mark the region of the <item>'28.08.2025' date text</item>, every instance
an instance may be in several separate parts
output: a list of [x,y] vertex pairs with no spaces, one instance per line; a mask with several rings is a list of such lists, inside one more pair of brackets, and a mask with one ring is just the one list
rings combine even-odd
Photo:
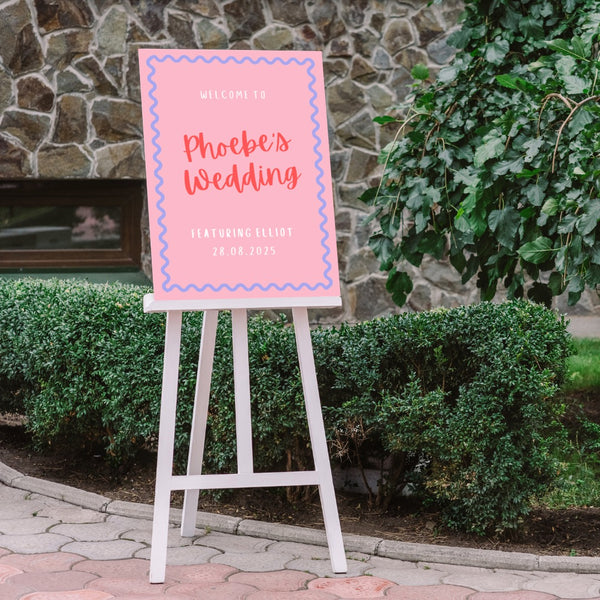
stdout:
[[233,246],[229,247],[223,246],[212,246],[212,257],[250,257],[273,256],[277,253],[274,246]]

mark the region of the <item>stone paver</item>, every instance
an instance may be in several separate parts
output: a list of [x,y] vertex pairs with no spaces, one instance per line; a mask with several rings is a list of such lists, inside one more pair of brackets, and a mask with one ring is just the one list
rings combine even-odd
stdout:
[[369,570],[368,573],[377,576],[385,578],[403,586],[428,586],[442,583],[447,573],[436,568],[418,566],[414,569],[394,569],[393,567],[389,569],[377,569]]
[[59,521],[55,519],[47,517],[41,517],[38,515],[34,517],[25,517],[13,519],[0,519],[0,534],[17,535],[22,535],[43,533],[48,531],[52,526],[56,525]]
[[336,579],[325,579],[319,578],[309,582],[308,588],[329,592],[342,598],[370,598],[383,597],[387,589],[394,585],[386,580],[375,577],[364,577]]
[[295,557],[316,560],[329,560],[329,552],[326,546],[316,546],[309,544],[297,542],[274,542],[272,541],[268,548],[269,552],[282,552],[288,554],[293,554]]
[[323,591],[315,590],[301,590],[292,592],[259,591],[248,596],[246,600],[338,600],[338,597]]
[[3,557],[0,563],[13,566],[25,572],[38,572],[47,573],[65,571],[76,567],[77,564],[84,560],[81,556],[64,552],[52,552],[32,555],[18,554],[10,554]]
[[92,542],[111,541],[116,539],[127,530],[126,526],[104,522],[90,523],[79,524],[63,523],[52,527],[51,532],[67,536],[72,538],[76,541],[85,542]]
[[239,583],[227,582],[222,583],[204,584],[197,583],[195,584],[180,584],[169,588],[169,593],[186,595],[189,597],[205,600],[243,600],[249,595],[259,590],[251,586]]
[[126,540],[114,540],[110,541],[82,542],[73,541],[64,545],[64,551],[75,553],[87,558],[95,560],[129,558],[137,551],[144,547],[142,544]]
[[[199,564],[210,561],[213,557],[220,556],[221,552],[212,548],[207,548],[196,546],[186,546],[182,547],[168,548],[167,553],[167,565],[180,565]],[[150,559],[150,548],[147,547],[135,554],[136,558]]]
[[114,598],[114,596],[101,591],[87,590],[77,590],[73,591],[47,592],[35,592],[25,596],[20,600],[110,600]]
[[470,572],[456,572],[444,578],[442,583],[468,587],[478,591],[514,591],[522,589],[527,580],[524,575],[516,575],[511,573],[501,572]]
[[4,535],[0,536],[0,542],[4,548],[14,552],[28,554],[34,554],[40,552],[55,552],[70,543],[72,539],[66,536],[50,533],[40,533],[42,534],[20,535]]
[[474,590],[462,587],[447,585],[433,585],[431,586],[400,586],[392,588],[388,592],[387,597],[399,600],[467,600],[473,593]]
[[[166,571],[167,580],[174,580],[184,583],[217,583],[224,582],[232,576],[238,573],[237,569],[227,565],[215,564],[196,564],[192,565],[168,565]],[[146,560],[146,567],[147,569],[148,565]]]
[[73,566],[73,570],[80,571],[93,574],[97,577],[124,578],[126,577],[147,578],[148,574],[148,561],[140,559],[125,559],[121,560],[106,560],[102,561],[96,560],[83,560]]
[[210,562],[228,565],[243,571],[265,571],[282,570],[295,558],[290,554],[261,552],[263,553],[228,553],[217,555]]
[[582,575],[578,576],[568,573],[547,575],[538,579],[524,583],[523,589],[538,591],[553,594],[563,599],[572,599],[589,598],[600,595],[600,583],[598,580],[588,576]]
[[0,514],[3,520],[17,519],[22,518],[28,518],[41,513],[47,508],[46,504],[39,500],[24,498],[12,500],[4,500],[0,501]]
[[34,572],[28,572],[15,575],[11,578],[11,583],[18,585],[22,583],[23,585],[30,586],[36,589],[48,591],[65,591],[83,589],[87,583],[92,581],[98,577],[89,573],[74,571],[61,571],[52,573]]
[[347,560],[347,573],[342,575],[333,573],[329,559],[317,559],[299,558],[290,561],[286,564],[286,568],[310,572],[321,577],[328,577],[337,578],[346,576],[351,577],[357,577],[365,574],[369,564],[361,561]]
[[163,596],[166,585],[157,585],[149,583],[147,579],[129,577],[115,578],[104,577],[97,578],[88,585],[88,589],[96,590],[108,593],[115,597],[118,597],[125,594],[136,594],[145,597],[152,597]]
[[233,535],[216,532],[211,532],[201,537],[194,542],[194,545],[198,545],[210,547],[226,553],[239,554],[247,553],[262,552],[272,545],[273,541],[254,537]]
[[92,523],[105,521],[107,517],[105,514],[90,509],[86,509],[68,504],[70,505],[46,507],[36,513],[38,517],[47,517],[52,518],[58,522],[63,523]]
[[504,592],[479,592],[469,597],[469,600],[555,600],[556,596],[544,593],[532,591],[518,590],[520,591]]
[[308,573],[290,570],[266,572],[257,573],[251,572],[240,572],[233,575],[229,578],[229,581],[248,584],[260,590],[279,592],[288,591],[293,591],[304,588],[309,581],[313,580],[315,576]]

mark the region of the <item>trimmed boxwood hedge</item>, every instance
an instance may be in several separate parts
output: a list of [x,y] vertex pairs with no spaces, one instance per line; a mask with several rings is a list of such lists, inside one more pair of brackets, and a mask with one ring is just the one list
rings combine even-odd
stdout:
[[[555,393],[563,380],[571,343],[563,318],[539,305],[520,301],[390,316],[363,323],[315,329],[312,333],[316,366],[332,460],[363,468],[376,462],[382,470],[381,484],[372,496],[382,507],[404,490],[439,505],[450,526],[483,533],[517,528],[533,497],[543,492],[557,477],[556,450],[565,438],[559,422],[562,406]],[[157,438],[165,322],[164,314],[144,314],[141,306],[145,288],[122,285],[98,285],[66,280],[0,280],[0,410],[23,412],[38,448],[63,444],[103,452],[118,465],[128,462],[141,447],[155,446]],[[293,330],[283,316],[278,322],[256,315],[249,319],[249,344],[256,470],[311,467],[311,458]],[[206,472],[235,471],[235,438],[230,314],[220,314],[211,396],[205,459]],[[187,455],[202,313],[186,313],[183,324],[175,463],[182,469]]]

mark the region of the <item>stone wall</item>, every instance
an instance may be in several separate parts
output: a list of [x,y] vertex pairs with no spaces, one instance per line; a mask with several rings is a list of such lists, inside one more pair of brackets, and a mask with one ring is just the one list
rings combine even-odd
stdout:
[[[331,156],[344,309],[314,314],[320,321],[360,320],[395,310],[385,289],[385,280],[366,244],[370,230],[363,224],[367,213],[357,198],[366,187],[376,181],[378,149],[393,137],[394,131],[374,125],[372,118],[404,98],[411,85],[410,69],[417,63],[427,63],[434,74],[453,54],[444,41],[461,11],[461,0],[446,0],[440,5],[429,6],[428,0],[63,0],[9,0],[0,3],[0,178],[144,178],[137,51],[141,47],[323,50],[329,116]],[[416,286],[407,308],[417,310],[467,303],[478,297],[472,287],[465,287],[446,265],[427,260],[415,277]],[[142,260],[149,275],[149,255]]]

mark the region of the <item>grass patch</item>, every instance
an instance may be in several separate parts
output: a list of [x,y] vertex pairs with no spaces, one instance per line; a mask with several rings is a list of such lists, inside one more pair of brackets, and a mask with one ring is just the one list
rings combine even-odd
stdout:
[[581,390],[586,390],[592,388],[600,388],[600,339],[583,338],[574,340],[575,354],[569,358],[567,363],[568,373],[564,388],[566,391]]
[[567,425],[570,437],[570,453],[560,458],[563,473],[557,486],[550,490],[541,501],[541,505],[549,508],[558,509],[577,507],[600,507],[600,423],[596,422],[600,413],[600,407],[595,407],[596,403],[600,404],[600,339],[581,338],[574,340],[575,353],[567,360],[567,375],[562,390],[571,415]]
[[545,507],[553,509],[564,509],[576,507],[600,507],[600,464],[597,457],[587,455],[579,449],[573,447],[573,452],[568,458],[568,462],[563,463],[563,473],[559,484],[552,489],[545,495],[540,504]]

